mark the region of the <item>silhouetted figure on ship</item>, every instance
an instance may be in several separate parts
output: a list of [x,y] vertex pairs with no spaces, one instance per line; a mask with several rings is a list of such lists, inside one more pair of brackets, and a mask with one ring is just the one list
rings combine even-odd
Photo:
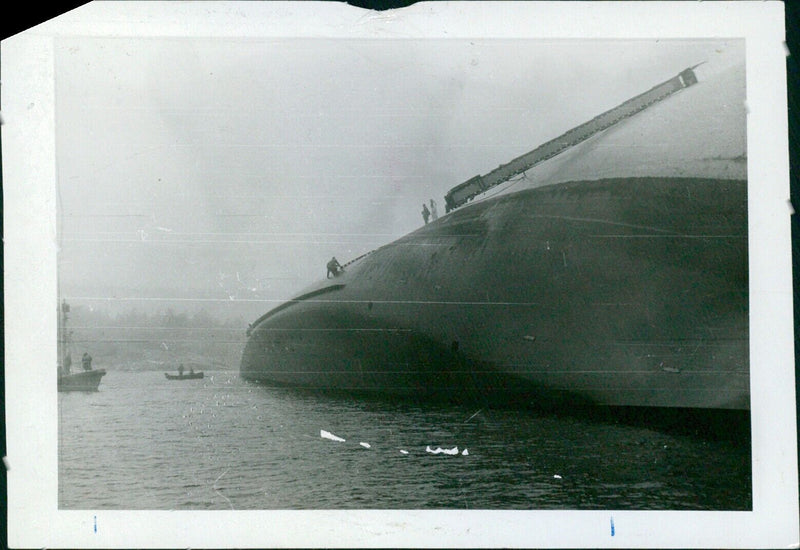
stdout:
[[85,352],[82,357],[82,366],[85,371],[89,371],[92,370],[91,364],[92,362],[92,357],[87,353],[89,352]]
[[327,263],[327,278],[335,277],[341,274],[343,270],[343,268],[335,257],[331,257],[333,258]]
[[184,365],[182,364],[180,364],[178,368],[178,372],[179,376],[183,376],[184,369]]
[[72,361],[71,353],[68,352],[64,360],[63,369],[63,374],[67,375],[70,374],[71,369]]
[[430,203],[431,221],[434,221],[438,219],[438,211],[436,202],[432,199],[430,199]]
[[425,225],[429,222],[430,212],[426,204],[423,203],[422,215],[424,220]]

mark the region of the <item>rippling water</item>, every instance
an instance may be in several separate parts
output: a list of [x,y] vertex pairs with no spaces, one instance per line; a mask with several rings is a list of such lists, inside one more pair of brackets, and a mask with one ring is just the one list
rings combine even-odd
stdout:
[[639,427],[514,411],[323,397],[244,382],[235,371],[206,371],[204,380],[167,381],[161,372],[108,371],[97,393],[59,393],[59,507],[63,509],[702,509],[731,510],[751,509],[751,470],[749,445],[703,439]]

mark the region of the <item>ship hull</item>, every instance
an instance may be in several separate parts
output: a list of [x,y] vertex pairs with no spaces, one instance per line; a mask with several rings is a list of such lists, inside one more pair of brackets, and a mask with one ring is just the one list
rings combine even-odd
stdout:
[[672,178],[618,178],[556,184],[504,195],[466,206],[352,263],[341,276],[320,282],[264,316],[251,325],[240,372],[245,379],[320,390],[422,398],[501,402],[532,407],[582,403],[616,406],[730,409],[749,409],[747,186],[744,180]]
[[59,392],[70,391],[82,391],[86,392],[93,391],[97,391],[102,378],[107,372],[103,369],[95,369],[66,375],[59,375],[58,380],[57,388]]

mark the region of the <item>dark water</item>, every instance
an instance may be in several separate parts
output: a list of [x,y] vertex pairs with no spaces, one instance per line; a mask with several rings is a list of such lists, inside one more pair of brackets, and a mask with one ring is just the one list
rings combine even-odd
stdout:
[[[108,371],[97,393],[59,393],[59,507],[63,509],[694,509],[736,510],[751,509],[751,470],[749,445],[728,441],[718,441],[635,426],[525,412],[413,403],[392,403],[315,396],[244,382],[235,371],[207,371],[205,380],[168,382],[161,372]],[[346,440],[341,442],[321,436],[322,430]]]

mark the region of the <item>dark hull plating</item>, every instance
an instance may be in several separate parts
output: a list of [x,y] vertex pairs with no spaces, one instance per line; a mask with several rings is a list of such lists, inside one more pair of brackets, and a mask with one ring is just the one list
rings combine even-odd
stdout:
[[557,184],[497,197],[459,209],[349,265],[342,276],[321,282],[253,323],[242,359],[241,374],[247,379],[307,388],[416,397],[479,400],[486,398],[528,405],[582,402],[614,406],[749,409],[747,186],[743,180],[673,178],[622,178]]

